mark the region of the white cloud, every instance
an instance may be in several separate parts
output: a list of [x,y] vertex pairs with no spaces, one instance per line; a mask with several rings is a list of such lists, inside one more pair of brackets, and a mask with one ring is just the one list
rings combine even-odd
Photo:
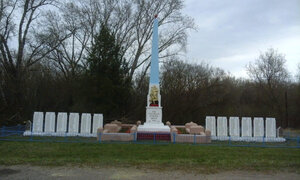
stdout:
[[186,58],[194,62],[197,60],[203,60],[210,63],[211,65],[219,67],[227,71],[238,77],[247,77],[245,69],[245,65],[254,60],[259,56],[260,52],[264,52],[271,47],[278,49],[279,53],[285,54],[287,61],[287,67],[292,74],[295,75],[297,65],[300,61],[300,53],[299,49],[300,45],[300,0],[283,1],[279,0],[270,0],[266,1],[256,0],[228,0],[224,1],[218,0],[187,0],[186,3],[185,13],[193,17],[199,28],[197,32],[191,32],[189,37]]

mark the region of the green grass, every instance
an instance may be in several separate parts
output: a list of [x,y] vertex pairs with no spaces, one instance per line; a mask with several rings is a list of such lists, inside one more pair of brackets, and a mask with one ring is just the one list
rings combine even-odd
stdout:
[[75,143],[19,142],[10,142],[0,141],[0,164],[5,165],[27,164],[34,165],[59,166],[68,165],[98,167],[109,167],[113,166],[122,167],[127,167],[132,166],[140,168],[148,168],[166,170],[177,170],[205,172],[212,172],[232,170],[246,170],[269,171],[285,170],[300,173],[300,149],[268,148],[231,147],[211,146],[199,146],[183,144],[152,145],[138,144],[105,144],[83,143]]

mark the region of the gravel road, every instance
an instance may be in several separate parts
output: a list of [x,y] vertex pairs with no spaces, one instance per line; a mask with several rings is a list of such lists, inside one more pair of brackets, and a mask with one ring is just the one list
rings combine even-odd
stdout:
[[253,179],[257,180],[262,179],[270,179],[274,180],[281,179],[291,180],[295,179],[300,180],[300,174],[293,173],[287,172],[276,172],[278,173],[247,171],[233,171],[221,172],[213,174],[205,174],[191,173],[176,171],[162,171],[141,169],[131,168],[101,168],[79,167],[43,167],[27,165],[8,166],[4,166],[0,165],[0,180],[12,180],[25,179],[36,180],[34,179],[42,180],[59,179],[68,180],[81,179],[85,180],[100,179],[139,179],[143,180],[160,179],[182,179],[186,180],[193,179],[210,179],[227,180],[225,179],[236,180],[244,179],[248,180]]

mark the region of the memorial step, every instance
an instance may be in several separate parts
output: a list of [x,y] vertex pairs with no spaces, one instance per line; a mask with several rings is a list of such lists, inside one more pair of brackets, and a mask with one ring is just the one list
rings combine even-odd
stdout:
[[170,133],[166,133],[150,132],[138,132],[137,135],[137,139],[138,141],[145,140],[150,140],[154,141],[152,140],[163,141],[171,141],[171,137]]

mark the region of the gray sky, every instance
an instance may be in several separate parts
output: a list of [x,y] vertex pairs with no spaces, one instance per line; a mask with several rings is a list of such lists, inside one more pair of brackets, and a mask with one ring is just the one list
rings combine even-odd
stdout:
[[264,52],[269,48],[277,49],[279,53],[285,54],[287,62],[286,65],[292,76],[296,75],[297,66],[300,62],[300,0],[185,0],[186,8],[185,6],[184,13],[194,18],[196,24],[198,28],[197,32],[194,31],[189,34],[186,58],[189,62],[197,62],[204,61],[215,67],[219,67],[229,72],[236,77],[248,77],[246,72],[245,67],[250,61],[254,61],[259,56],[260,52]]

